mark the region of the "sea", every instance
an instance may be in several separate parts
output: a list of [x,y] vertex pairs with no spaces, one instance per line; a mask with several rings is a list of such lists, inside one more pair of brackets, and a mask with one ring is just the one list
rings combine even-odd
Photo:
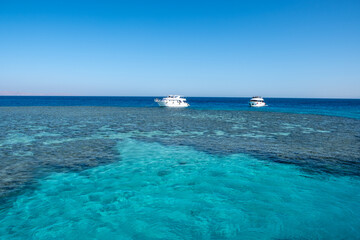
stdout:
[[249,98],[223,98],[187,97],[190,107],[179,109],[158,107],[153,97],[93,97],[1,96],[0,101],[0,239],[137,239],[142,240],[175,239],[360,239],[360,99],[319,99],[265,98],[268,107],[258,108],[248,108]]

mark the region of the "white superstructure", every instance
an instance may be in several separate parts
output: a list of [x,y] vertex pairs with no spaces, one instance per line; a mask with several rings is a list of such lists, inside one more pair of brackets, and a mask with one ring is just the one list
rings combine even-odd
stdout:
[[266,103],[265,103],[263,98],[259,96],[254,96],[249,102],[250,107],[262,107],[266,106]]
[[186,102],[186,98],[182,98],[181,96],[177,95],[168,95],[168,96],[160,100],[161,99],[155,99],[154,101],[158,103],[159,106],[164,107],[186,107],[191,106]]

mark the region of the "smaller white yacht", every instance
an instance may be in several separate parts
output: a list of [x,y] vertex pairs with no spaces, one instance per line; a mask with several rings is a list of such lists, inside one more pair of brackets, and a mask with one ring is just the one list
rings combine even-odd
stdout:
[[156,99],[153,101],[157,102],[160,107],[186,107],[191,106],[186,102],[186,98],[184,98],[178,95],[167,95],[169,96],[162,98],[164,99]]
[[266,106],[266,104],[263,98],[259,96],[254,96],[254,98],[253,96],[249,102],[249,106],[252,107],[262,107]]

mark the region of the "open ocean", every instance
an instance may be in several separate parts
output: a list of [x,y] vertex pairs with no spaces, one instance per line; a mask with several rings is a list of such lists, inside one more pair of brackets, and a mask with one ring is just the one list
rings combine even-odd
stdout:
[[302,99],[264,98],[269,107],[256,109],[247,107],[248,98],[186,98],[191,106],[185,109],[158,108],[152,97],[0,97],[0,239],[201,239],[360,239],[360,99]]

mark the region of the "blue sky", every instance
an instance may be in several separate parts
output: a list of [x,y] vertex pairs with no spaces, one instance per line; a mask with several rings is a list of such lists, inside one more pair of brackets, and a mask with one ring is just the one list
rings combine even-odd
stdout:
[[270,97],[317,97],[360,98],[360,1],[308,1],[304,0],[264,1],[135,1],[34,1],[0,0],[0,93],[48,94],[53,95],[142,96],[159,96],[169,94],[182,94],[188,96],[221,96],[244,97],[255,95]]

